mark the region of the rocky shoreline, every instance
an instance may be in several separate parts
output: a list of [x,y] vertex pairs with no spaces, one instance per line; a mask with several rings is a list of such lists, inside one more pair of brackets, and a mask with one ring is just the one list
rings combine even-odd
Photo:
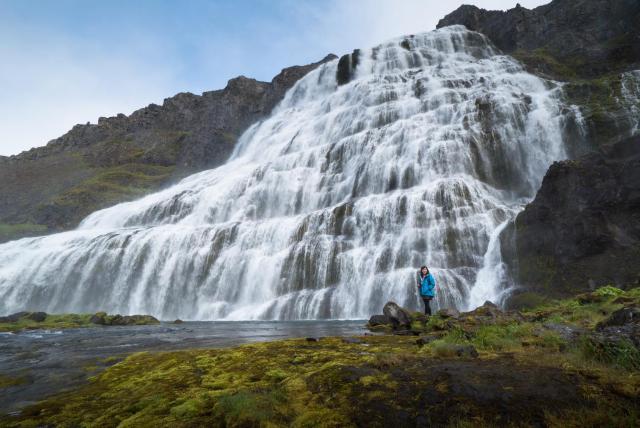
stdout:
[[488,303],[470,312],[442,311],[428,318],[390,304],[384,316],[372,317],[368,326],[386,333],[349,337],[322,337],[284,340],[219,349],[135,353],[97,375],[87,384],[25,408],[20,415],[0,417],[1,426],[78,426],[82,425],[117,426],[292,426],[296,427],[413,426],[631,426],[639,424],[640,406],[640,288],[625,291],[612,287],[606,287],[570,299],[550,301],[531,309],[503,310]]
[[44,312],[32,312],[22,311],[6,316],[0,317],[0,332],[15,332],[25,330],[52,329],[79,328],[85,327],[106,326],[147,325],[161,323],[155,317],[148,315],[109,315],[105,312],[98,312],[95,314],[48,314]]

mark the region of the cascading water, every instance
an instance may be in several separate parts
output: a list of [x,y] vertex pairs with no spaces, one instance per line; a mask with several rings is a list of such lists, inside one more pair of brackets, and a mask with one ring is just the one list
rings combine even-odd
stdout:
[[551,161],[564,157],[559,87],[525,72],[515,60],[496,51],[485,37],[459,25],[395,40],[360,53],[353,77],[344,85],[336,84],[337,60],[310,72],[291,89],[271,117],[253,126],[243,135],[231,159],[221,167],[190,176],[173,187],[133,202],[121,204],[89,215],[77,230],[44,237],[24,239],[0,245],[0,312],[33,309],[55,312],[103,310],[124,313],[149,313],[165,319],[271,319],[364,318],[379,310],[390,299],[409,307],[417,307],[419,301],[414,277],[418,265],[429,264],[439,284],[437,305],[462,307],[500,296],[501,265],[498,233],[532,197]]

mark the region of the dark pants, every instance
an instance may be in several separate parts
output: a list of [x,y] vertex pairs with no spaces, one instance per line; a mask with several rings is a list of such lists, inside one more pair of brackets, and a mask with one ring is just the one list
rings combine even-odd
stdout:
[[425,315],[432,315],[430,304],[430,301],[434,298],[432,297],[426,296],[422,296],[423,301],[425,306]]

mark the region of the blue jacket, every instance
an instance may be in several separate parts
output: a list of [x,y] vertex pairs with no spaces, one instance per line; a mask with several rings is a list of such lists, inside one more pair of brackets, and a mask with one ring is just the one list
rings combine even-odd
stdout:
[[430,273],[423,277],[419,271],[418,274],[418,278],[417,278],[421,295],[425,297],[435,297],[435,289],[436,283],[434,277]]

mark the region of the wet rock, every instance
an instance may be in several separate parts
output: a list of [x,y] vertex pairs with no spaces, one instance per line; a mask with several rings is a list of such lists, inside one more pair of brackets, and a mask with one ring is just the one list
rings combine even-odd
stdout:
[[445,318],[452,318],[456,319],[460,317],[460,312],[454,308],[446,308],[438,311],[437,313],[440,317]]
[[411,316],[410,312],[396,304],[395,302],[387,302],[383,308],[383,314],[388,317],[391,321],[392,325],[396,328],[400,326],[409,326],[411,323]]
[[601,322],[596,325],[596,330],[601,331],[607,327],[616,326],[622,326],[626,324],[633,323],[640,323],[640,309],[631,307],[627,307],[618,310],[612,313],[609,318]]
[[183,320],[179,319],[177,319],[173,321],[173,324],[182,324],[183,322]]
[[523,289],[553,297],[567,297],[583,292],[577,297],[582,304],[598,303],[607,297],[590,292],[592,288],[611,284],[620,286],[638,284],[640,280],[637,267],[640,263],[640,222],[638,216],[640,201],[640,137],[633,137],[576,159],[554,163],[548,170],[536,197],[515,219],[518,277]]
[[575,342],[578,338],[587,333],[588,332],[584,329],[570,325],[548,322],[543,324],[544,328],[552,331],[558,333],[561,338],[566,341],[571,342]]
[[464,314],[465,315],[470,315],[475,316],[496,318],[503,315],[503,311],[499,309],[497,305],[487,300],[483,305],[471,311]]
[[308,342],[318,342],[319,340],[319,338],[313,337],[308,337],[304,339]]
[[0,322],[7,323],[15,322],[29,314],[29,312],[23,311],[12,314],[8,315],[9,316],[0,317]]
[[104,312],[99,312],[90,317],[90,322],[97,325],[116,326],[159,324],[159,321],[155,317],[148,315],[131,315],[123,316],[119,314],[113,315],[108,315]]
[[384,315],[374,315],[370,317],[368,324],[370,326],[390,325],[391,324],[391,320],[388,316]]
[[32,312],[26,317],[29,319],[38,322],[42,322],[46,319],[47,315],[47,313],[43,312]]
[[106,319],[107,315],[106,312],[98,312],[92,316],[89,321],[93,324],[102,325],[106,325]]

